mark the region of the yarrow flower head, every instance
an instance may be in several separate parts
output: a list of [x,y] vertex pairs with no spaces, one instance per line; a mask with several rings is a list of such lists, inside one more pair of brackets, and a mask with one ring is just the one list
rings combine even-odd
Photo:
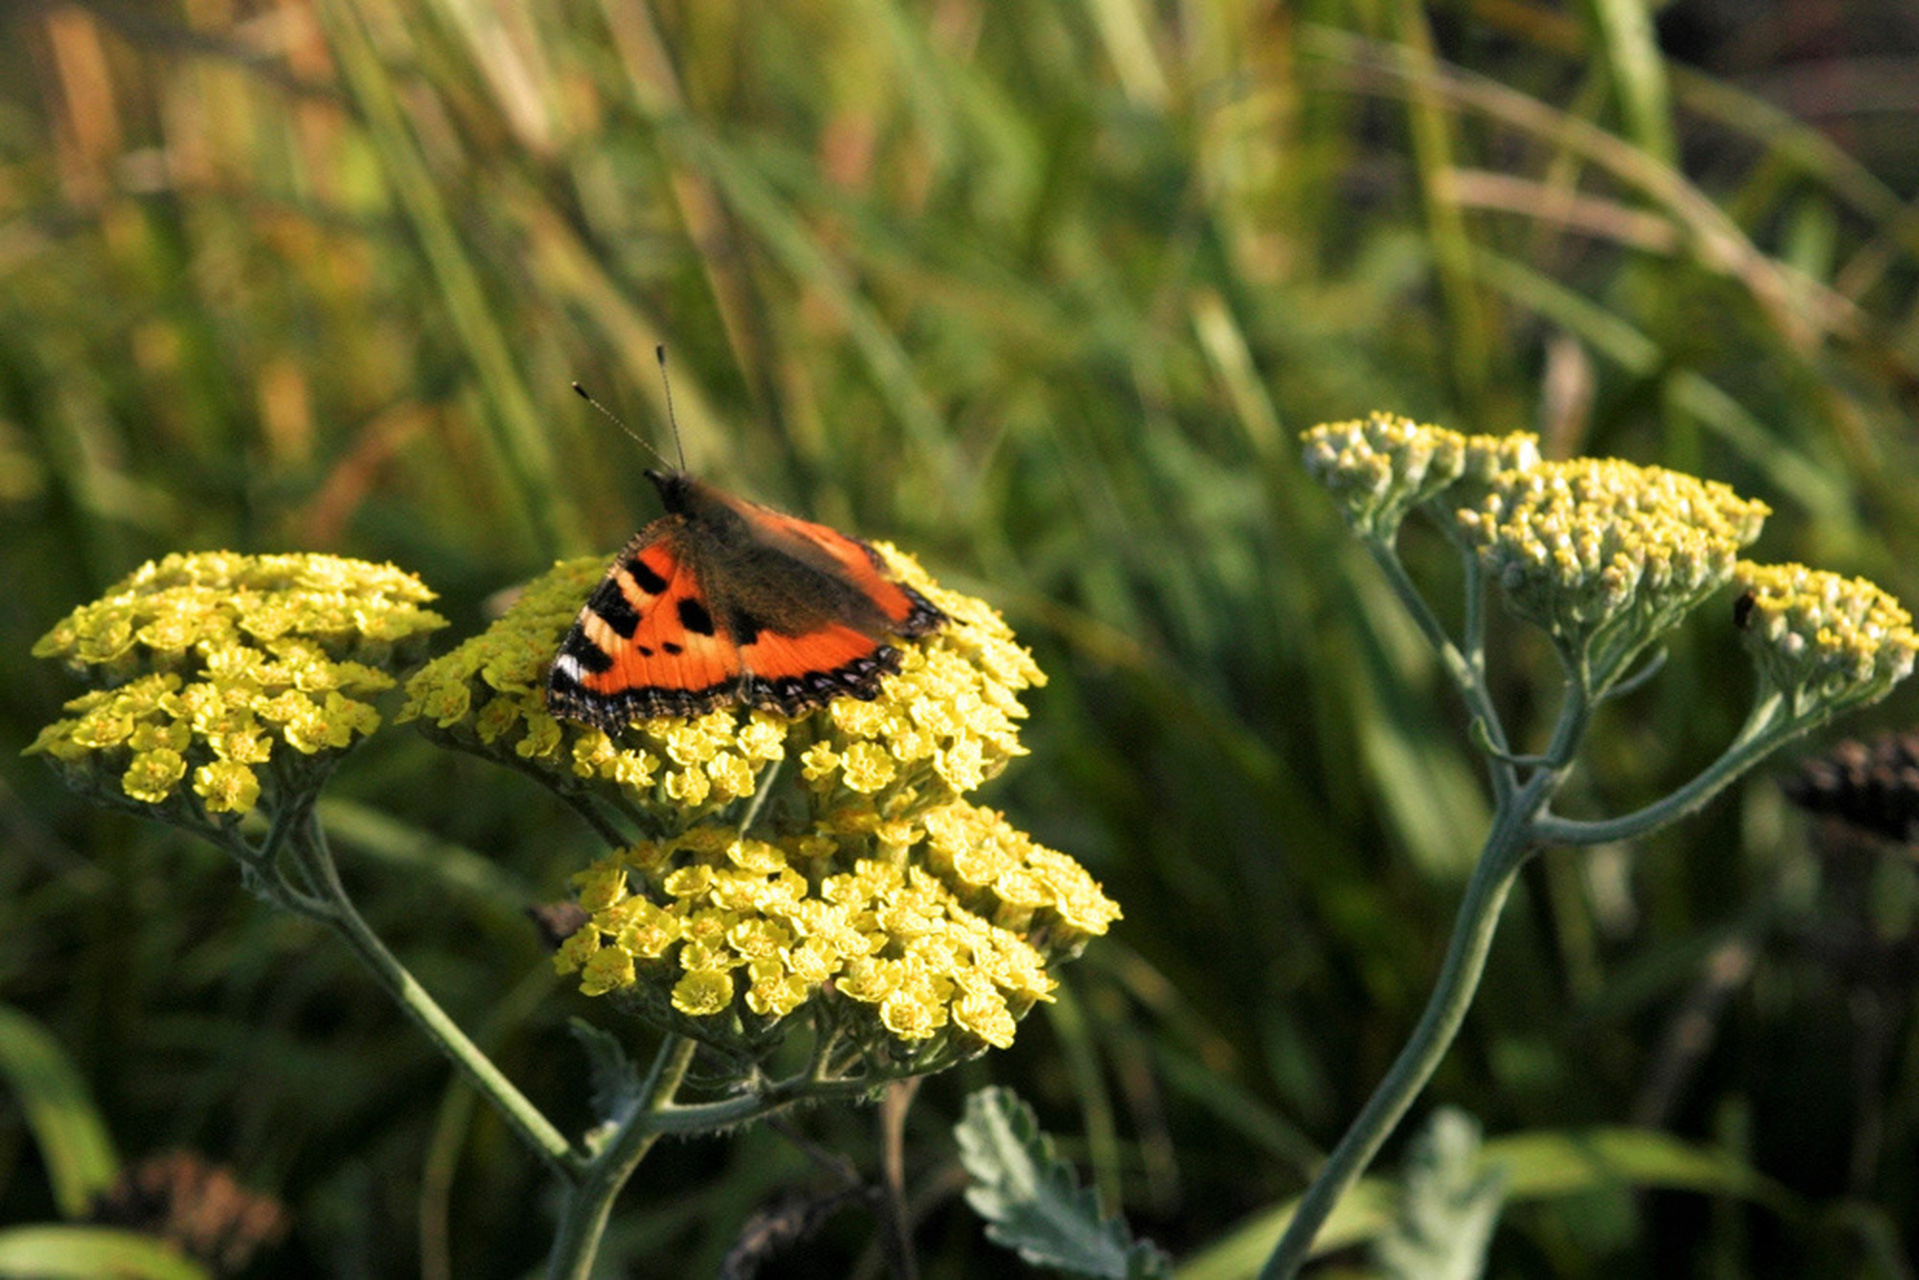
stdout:
[[1513,612],[1549,631],[1562,651],[1588,671],[1595,688],[1603,688],[1623,671],[1624,664],[1732,577],[1738,549],[1756,538],[1769,509],[1761,502],[1739,498],[1728,486],[1653,466],[1640,466],[1620,460],[1583,458],[1503,472],[1493,478],[1480,505],[1458,513],[1459,529],[1500,585]]
[[936,633],[901,644],[902,661],[871,702],[844,696],[797,718],[731,703],[694,719],[668,717],[636,722],[614,733],[550,716],[544,698],[546,668],[605,561],[566,561],[532,584],[486,632],[422,668],[408,683],[404,717],[417,720],[431,738],[531,772],[590,813],[624,815],[646,837],[576,876],[577,899],[590,918],[560,946],[555,962],[591,995],[610,995],[639,1016],[748,1060],[769,1052],[805,1014],[822,1043],[839,1046],[834,1071],[925,1072],[1012,1040],[1017,1020],[1055,986],[1048,969],[1110,926],[1119,910],[1076,861],[1035,844],[995,814],[961,799],[1019,754],[1020,694],[1044,678],[999,616],[981,601],[939,588],[908,557],[879,545],[894,573],[936,605],[950,621]]
[[378,726],[381,717],[367,699],[395,683],[388,670],[415,662],[427,636],[446,621],[422,606],[434,593],[397,568],[325,555],[248,556],[215,552],[175,555],[144,565],[95,602],[73,611],[34,646],[34,655],[56,659],[100,687],[66,704],[70,715],[45,728],[26,752],[45,755],[75,788],[111,804],[141,808],[193,827],[226,824],[260,804],[264,789],[324,771],[340,753]]
[[758,794],[771,768],[780,765],[784,804],[814,822],[844,809],[897,818],[948,802],[992,777],[1019,753],[1017,722],[1026,715],[1018,694],[1045,679],[1002,620],[982,601],[938,588],[909,558],[879,544],[898,575],[935,603],[951,621],[939,632],[904,645],[900,671],[883,679],[880,696],[867,703],[846,696],[800,718],[730,703],[694,719],[667,717],[637,722],[615,734],[549,715],[543,693],[547,668],[584,598],[605,571],[603,558],[564,561],[532,584],[487,631],[423,667],[409,680],[401,720],[418,720],[431,738],[534,773],[567,796],[589,795],[618,808],[644,810],[660,835],[674,834]]
[[1745,646],[1754,659],[1763,686],[1783,699],[1793,720],[1810,723],[1884,697],[1894,685],[1911,674],[1919,645],[1910,614],[1889,594],[1871,582],[1793,564],[1763,565],[1741,560],[1733,577],[1741,592],[1734,612]]
[[1466,434],[1377,412],[1362,420],[1324,424],[1302,433],[1307,469],[1331,492],[1354,531],[1390,541],[1407,513],[1466,481],[1466,489],[1446,495],[1454,506],[1475,502],[1484,486],[1499,472],[1530,467],[1538,458],[1537,437],[1526,432],[1500,436]]
[[929,1071],[1013,1040],[1018,1019],[1055,989],[1049,968],[1107,929],[1120,911],[1076,861],[1031,841],[994,812],[958,800],[909,819],[848,827],[831,822],[758,840],[711,823],[669,840],[643,843],[595,864],[575,878],[591,919],[561,946],[555,961],[563,972],[578,971],[587,994],[611,993],[644,1018],[746,1057],[764,1053],[782,1036],[785,1020],[803,1007],[842,1038],[868,1071]]

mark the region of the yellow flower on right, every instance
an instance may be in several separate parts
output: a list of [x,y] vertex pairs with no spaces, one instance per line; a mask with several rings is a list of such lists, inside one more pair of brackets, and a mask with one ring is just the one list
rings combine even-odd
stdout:
[[1878,700],[1912,672],[1919,642],[1910,614],[1889,594],[1870,581],[1812,569],[1797,564],[1763,565],[1741,560],[1735,569],[1734,582],[1742,590],[1734,613],[1745,645],[1752,655],[1764,685],[1785,699],[1794,719],[1826,716]]

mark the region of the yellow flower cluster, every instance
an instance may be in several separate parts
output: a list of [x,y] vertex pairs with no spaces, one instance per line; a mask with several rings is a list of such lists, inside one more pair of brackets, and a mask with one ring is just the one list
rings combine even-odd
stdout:
[[667,719],[640,724],[615,739],[605,732],[548,715],[544,699],[545,674],[563,635],[605,569],[604,559],[586,558],[562,562],[526,588],[503,616],[482,633],[422,667],[409,679],[398,721],[417,721],[436,740],[531,772],[564,793],[600,790],[619,803],[667,804],[690,821],[754,793],[761,770],[785,756],[785,722],[777,716],[725,707],[695,720]]
[[1110,926],[1120,911],[1077,862],[1034,843],[993,811],[955,801],[911,819],[858,822],[760,840],[717,825],[700,826],[672,840],[644,843],[598,863],[577,877],[580,902],[592,919],[563,945],[555,961],[563,972],[579,971],[587,993],[623,992],[656,1017],[673,1015],[692,1034],[712,1038],[719,1015],[727,1032],[748,1042],[809,1001],[872,1057],[894,1062],[953,1057],[1012,1043],[1017,1019],[1054,989],[1046,968]]
[[45,754],[75,787],[106,799],[145,806],[184,805],[183,816],[238,815],[253,809],[262,795],[261,773],[285,763],[276,743],[317,762],[376,729],[381,718],[365,699],[394,684],[384,668],[404,663],[445,620],[420,606],[434,596],[421,582],[395,568],[325,555],[248,556],[216,552],[172,555],[143,566],[98,601],[75,610],[35,645],[34,655],[59,659],[102,687],[66,704],[71,716],[44,728],[27,753]]
[[436,739],[537,774],[563,792],[596,792],[622,806],[639,805],[666,821],[662,833],[681,830],[756,793],[767,766],[796,757],[811,817],[851,804],[888,815],[953,799],[996,774],[1018,753],[1019,692],[1045,679],[998,615],[981,601],[939,588],[909,559],[881,545],[896,571],[946,613],[950,623],[932,636],[903,647],[902,670],[884,681],[882,697],[870,702],[840,697],[821,712],[796,719],[731,703],[693,720],[669,717],[637,722],[617,735],[549,715],[543,698],[546,668],[604,567],[604,560],[564,561],[532,584],[488,630],[425,666],[408,681],[400,720],[418,719]]
[[1478,508],[1458,513],[1461,532],[1499,583],[1516,614],[1547,629],[1567,652],[1581,655],[1602,685],[1630,657],[1731,578],[1738,549],[1756,538],[1769,510],[1763,503],[1738,497],[1728,486],[1668,470],[1611,459],[1582,458],[1499,473]]
[[1375,411],[1367,419],[1321,425],[1302,433],[1307,469],[1328,489],[1355,531],[1390,541],[1407,513],[1464,480],[1475,491],[1453,495],[1455,505],[1470,504],[1497,473],[1531,467],[1538,459],[1537,437],[1525,432],[1505,436],[1469,435]]
[[1000,617],[981,601],[938,587],[909,558],[881,545],[891,568],[950,619],[937,633],[901,645],[902,663],[872,702],[843,697],[799,718],[729,703],[701,717],[641,720],[614,734],[548,715],[543,693],[547,665],[604,568],[604,560],[564,561],[536,582],[484,633],[424,667],[409,680],[404,712],[437,740],[525,769],[558,790],[627,816],[648,838],[579,876],[580,902],[592,917],[555,957],[562,972],[579,972],[585,993],[614,995],[640,1015],[747,1056],[783,1036],[789,1015],[805,1006],[857,1048],[869,1067],[909,1062],[921,1070],[1012,1039],[1017,1019],[1054,987],[1047,969],[1108,927],[1119,912],[1082,867],[960,799],[1019,755],[1020,694],[1044,678]]
[[1785,698],[1794,719],[1822,717],[1881,698],[1912,672],[1919,645],[1910,614],[1890,595],[1871,582],[1793,564],[1767,566],[1741,560],[1733,579],[1742,592],[1734,614],[1765,685]]

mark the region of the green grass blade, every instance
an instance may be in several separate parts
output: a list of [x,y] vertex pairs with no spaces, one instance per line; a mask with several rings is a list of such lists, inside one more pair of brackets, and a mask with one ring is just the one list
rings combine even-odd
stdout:
[[[1658,1130],[1605,1128],[1588,1131],[1532,1131],[1486,1140],[1479,1151],[1481,1170],[1504,1169],[1507,1205],[1545,1202],[1623,1188],[1675,1190],[1746,1200],[1784,1215],[1803,1212],[1795,1198],[1782,1187],[1726,1152],[1685,1142]],[[1235,1280],[1255,1273],[1292,1216],[1292,1202],[1255,1217],[1185,1263],[1177,1271],[1178,1280]],[[1376,1239],[1392,1225],[1397,1195],[1396,1184],[1382,1177],[1363,1178],[1340,1203],[1315,1242],[1314,1257]]]
[[0,1278],[7,1280],[130,1280],[213,1280],[212,1273],[159,1239],[134,1232],[102,1227],[20,1227],[0,1232]]
[[1490,357],[1485,338],[1485,317],[1471,268],[1472,245],[1459,204],[1452,198],[1448,178],[1456,166],[1452,109],[1435,85],[1436,55],[1422,0],[1397,0],[1391,7],[1400,44],[1397,51],[1413,72],[1408,81],[1407,112],[1427,228],[1449,324],[1447,346],[1463,403],[1470,411],[1480,408],[1490,374]]
[[1612,80],[1614,94],[1627,125],[1627,134],[1648,154],[1670,164],[1677,154],[1672,125],[1669,87],[1647,0],[1587,0],[1586,11]]
[[80,1073],[44,1026],[17,1010],[0,1005],[0,1068],[34,1136],[51,1179],[55,1203],[62,1215],[70,1219],[83,1214],[95,1195],[113,1184],[120,1165],[111,1138]]
[[[1851,493],[1847,478],[1821,466],[1781,441],[1728,393],[1692,370],[1681,370],[1671,374],[1676,401],[1769,478],[1772,483],[1820,519],[1850,523]],[[1620,316],[1523,263],[1488,250],[1478,252],[1474,268],[1482,279],[1580,337],[1603,355],[1641,377],[1655,376],[1665,359],[1660,345]]]

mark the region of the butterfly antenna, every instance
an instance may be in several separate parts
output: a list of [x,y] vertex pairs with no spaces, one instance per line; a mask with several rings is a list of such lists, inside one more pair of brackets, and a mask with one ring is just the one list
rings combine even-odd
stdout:
[[683,442],[677,427],[677,421],[674,411],[665,345],[660,343],[656,348],[656,356],[660,368],[669,420],[669,424],[680,460],[679,468],[683,473],[686,469]]
[[594,397],[579,383],[575,381],[571,383],[572,390],[648,452],[668,466],[673,465],[656,448],[635,432],[620,418]]

